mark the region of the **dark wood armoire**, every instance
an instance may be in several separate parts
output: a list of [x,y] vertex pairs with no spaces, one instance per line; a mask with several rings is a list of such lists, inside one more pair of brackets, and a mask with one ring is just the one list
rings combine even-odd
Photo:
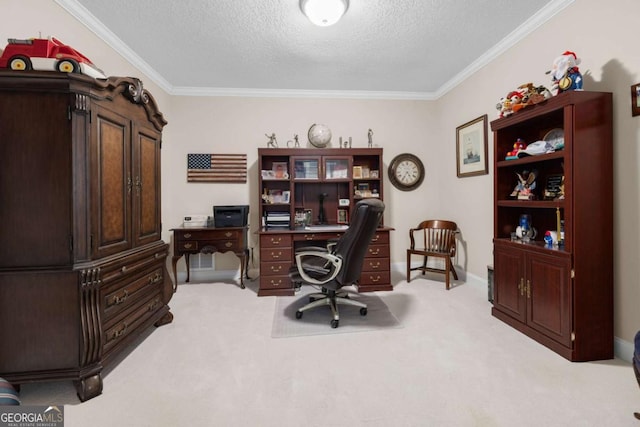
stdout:
[[165,266],[169,246],[161,240],[160,166],[161,132],[166,123],[153,98],[143,87],[140,80],[128,77],[111,77],[106,80],[96,80],[83,75],[49,72],[1,70],[0,75],[0,295],[0,376],[17,385],[32,381],[73,380],[82,402],[102,392],[102,372],[149,327],[169,323],[173,319],[168,304],[172,296],[172,285]]

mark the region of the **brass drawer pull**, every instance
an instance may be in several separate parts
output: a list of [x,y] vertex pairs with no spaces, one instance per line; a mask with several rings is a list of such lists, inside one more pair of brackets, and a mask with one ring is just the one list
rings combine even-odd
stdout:
[[380,262],[377,262],[374,266],[373,262],[370,262],[369,264],[372,269],[378,269],[380,266]]
[[229,248],[233,246],[234,245],[233,242],[226,242],[225,245],[225,247]]
[[157,297],[153,302],[148,305],[148,307],[147,307],[149,312],[154,311],[156,310],[160,302],[160,301]]
[[122,292],[124,293],[120,296],[115,296],[113,300],[114,305],[118,305],[126,301],[129,295],[127,290],[126,289]]
[[228,232],[226,232],[225,235],[225,237],[229,238],[234,235],[232,234],[234,233]]
[[276,266],[272,266],[270,267],[272,272],[280,272],[282,270],[282,266],[280,265]]
[[148,284],[151,285],[157,283],[161,278],[161,274],[158,272],[157,271],[154,275],[150,275],[148,278]]
[[378,255],[380,253],[380,249],[378,248],[374,249],[376,250],[369,249],[369,253],[372,255]]
[[371,281],[375,283],[379,282],[381,279],[381,278],[378,274],[378,277],[377,275],[375,279],[373,276],[370,276]]
[[282,284],[282,282],[283,281],[279,280],[277,282],[272,279],[271,282],[270,280],[272,286],[278,286]]
[[124,323],[122,327],[118,330],[114,331],[112,335],[112,339],[115,339],[120,337],[125,334],[126,330],[127,332],[128,327],[127,323]]
[[192,234],[190,233],[185,233],[184,236],[184,238],[188,239],[192,237]]
[[193,245],[190,243],[185,243],[184,246],[185,249],[191,249]]
[[280,244],[282,239],[281,237],[278,237],[276,241],[276,238],[272,237],[271,238],[271,244]]
[[275,254],[277,253],[272,251],[271,253],[271,257],[275,259],[281,258],[280,257],[282,254],[281,250],[280,252],[279,250],[277,254]]

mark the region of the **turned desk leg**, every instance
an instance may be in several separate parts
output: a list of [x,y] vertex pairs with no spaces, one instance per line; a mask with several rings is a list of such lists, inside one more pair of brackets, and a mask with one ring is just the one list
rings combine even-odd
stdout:
[[172,267],[174,279],[173,289],[174,293],[177,291],[178,282],[177,277],[177,261],[183,256],[181,255],[177,256],[173,256],[172,259]]
[[240,260],[240,285],[242,289],[245,289],[244,280],[245,276],[247,280],[250,280],[250,277],[248,273],[249,268],[249,250],[245,249],[242,253],[236,253],[236,254]]
[[187,253],[183,256],[185,256],[186,268],[187,275],[186,282],[187,284],[190,280],[190,255],[191,254]]

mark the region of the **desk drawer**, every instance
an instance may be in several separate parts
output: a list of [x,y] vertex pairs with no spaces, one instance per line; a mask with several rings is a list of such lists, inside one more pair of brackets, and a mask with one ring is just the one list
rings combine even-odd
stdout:
[[362,272],[388,272],[390,269],[390,258],[365,258],[362,268]]
[[261,261],[283,261],[292,262],[293,258],[292,257],[292,248],[266,248],[261,251]]
[[243,236],[243,230],[236,230],[214,229],[209,230],[203,229],[198,229],[197,231],[181,230],[174,230],[175,239],[179,241],[204,240],[210,241],[215,240],[240,240]]
[[176,245],[179,252],[198,252],[199,250],[199,242],[197,241],[176,241]]
[[389,251],[389,245],[379,244],[370,244],[367,250],[367,258],[384,258],[390,256]]
[[199,248],[203,253],[216,252],[236,251],[237,252],[243,249],[242,245],[236,240],[214,240],[203,242],[205,241],[193,242],[198,244]]
[[388,244],[389,242],[389,232],[387,231],[377,231],[375,235],[373,237],[370,244]]
[[381,285],[390,283],[390,271],[380,272],[362,272],[358,285]]
[[262,234],[260,237],[260,247],[263,248],[286,247],[292,247],[292,239],[290,234]]
[[269,289],[291,289],[292,287],[291,281],[288,275],[266,276],[260,275],[260,290]]
[[288,275],[289,270],[292,265],[290,260],[286,260],[283,262],[260,262],[260,276]]
[[293,236],[294,241],[320,241],[337,240],[345,233],[341,232],[322,232],[314,233],[310,232],[308,233],[298,233]]

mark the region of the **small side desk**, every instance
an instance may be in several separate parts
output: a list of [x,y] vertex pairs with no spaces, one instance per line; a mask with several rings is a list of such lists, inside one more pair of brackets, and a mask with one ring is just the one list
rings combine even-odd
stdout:
[[249,280],[248,271],[249,250],[247,244],[247,237],[248,227],[224,227],[220,228],[210,227],[197,228],[193,227],[179,227],[171,230],[174,234],[174,239],[172,263],[174,279],[174,293],[177,289],[177,275],[176,268],[177,262],[183,255],[185,258],[187,273],[186,283],[190,281],[190,264],[189,259],[190,255],[199,253],[210,254],[218,252],[234,252],[236,256],[240,259],[240,274],[241,288],[246,288],[243,281],[244,275]]

